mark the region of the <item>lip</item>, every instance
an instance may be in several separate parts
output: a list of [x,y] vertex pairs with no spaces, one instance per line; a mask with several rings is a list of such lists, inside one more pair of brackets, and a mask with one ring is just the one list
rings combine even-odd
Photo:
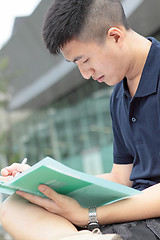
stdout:
[[95,80],[101,83],[102,81],[103,83],[104,75],[96,79]]

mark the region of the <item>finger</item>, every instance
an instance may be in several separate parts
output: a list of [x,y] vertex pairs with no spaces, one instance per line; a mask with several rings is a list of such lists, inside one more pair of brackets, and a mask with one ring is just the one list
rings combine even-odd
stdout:
[[4,176],[8,176],[13,174],[13,172],[22,172],[26,170],[30,167],[28,164],[24,164],[14,163],[13,164],[9,166],[2,169],[1,171],[1,175]]
[[8,176],[9,175],[9,171],[8,173],[7,169],[2,169],[1,171],[1,175],[4,176]]
[[27,199],[27,200],[38,201],[42,198],[40,197],[36,195],[35,195],[25,192],[18,190],[17,189],[16,194],[17,194]]
[[0,181],[5,182],[7,182],[13,179],[13,176],[0,176]]
[[15,177],[17,173],[17,171],[13,171],[12,174],[13,177]]
[[28,169],[29,168],[31,167],[27,164],[13,163],[13,164],[7,167],[6,166],[7,171],[13,172],[14,171],[22,172]]
[[6,168],[8,167],[1,169],[1,175],[3,176],[7,176],[11,175],[11,172]]
[[45,198],[35,195],[24,192],[17,190],[16,193],[17,194],[21,196],[27,200],[32,203],[40,206],[44,208],[46,208],[46,206],[48,206],[52,203],[53,205],[53,201],[50,199]]
[[60,201],[60,199],[62,195],[57,193],[57,192],[52,189],[51,188],[47,186],[42,184],[41,186],[40,184],[38,188],[40,192],[41,192],[46,196],[51,199],[55,202]]

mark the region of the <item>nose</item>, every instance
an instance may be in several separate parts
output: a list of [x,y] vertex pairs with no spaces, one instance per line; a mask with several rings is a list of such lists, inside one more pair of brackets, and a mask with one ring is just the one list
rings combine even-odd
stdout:
[[94,72],[94,70],[92,69],[84,69],[79,67],[80,72],[83,77],[83,78],[88,79],[89,79],[93,76]]

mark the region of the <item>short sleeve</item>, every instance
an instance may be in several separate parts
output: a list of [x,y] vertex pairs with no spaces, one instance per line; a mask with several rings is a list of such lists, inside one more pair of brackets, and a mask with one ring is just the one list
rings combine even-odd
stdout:
[[129,164],[133,163],[133,157],[129,152],[124,142],[122,134],[121,129],[118,122],[114,116],[113,109],[115,110],[115,108],[113,108],[113,95],[111,97],[110,105],[110,109],[112,121],[113,137],[113,162],[116,164]]

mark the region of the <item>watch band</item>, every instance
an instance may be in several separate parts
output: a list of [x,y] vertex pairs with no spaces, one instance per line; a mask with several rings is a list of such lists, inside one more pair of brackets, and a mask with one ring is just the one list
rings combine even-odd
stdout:
[[87,226],[89,230],[92,230],[96,228],[99,228],[99,224],[97,219],[96,208],[97,207],[89,207],[89,219],[88,226]]

